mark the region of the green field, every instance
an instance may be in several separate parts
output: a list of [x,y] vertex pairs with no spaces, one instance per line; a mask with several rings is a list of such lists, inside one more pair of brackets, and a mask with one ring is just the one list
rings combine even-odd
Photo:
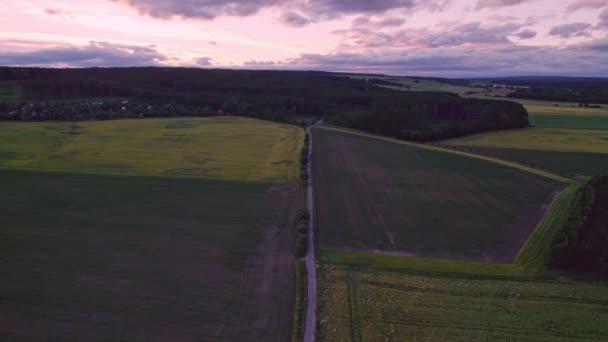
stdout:
[[0,336],[9,340],[86,340],[93,337],[97,340],[260,340],[285,341],[290,337],[293,311],[293,265],[290,223],[298,206],[299,191],[297,186],[195,179],[95,175],[32,171],[0,170],[2,189],[0,200],[2,227],[0,231],[1,313]]
[[[508,272],[501,279],[481,273],[476,276],[453,274],[431,275],[412,270],[410,258],[383,256],[383,260],[372,265],[354,263],[350,265],[344,263],[350,256],[340,257],[340,253],[321,251],[322,266],[320,270],[320,310],[319,341],[470,341],[474,340],[493,341],[563,341],[567,340],[602,341],[608,339],[608,328],[605,323],[608,318],[608,283],[583,283],[565,280],[513,277],[508,279]],[[395,264],[405,263],[403,270],[395,270]],[[382,263],[391,264],[392,270],[384,270]],[[428,260],[425,267],[433,268],[433,261]],[[459,266],[451,265],[451,270],[457,270]]]
[[608,129],[608,108],[599,108],[561,107],[538,105],[525,105],[530,115],[530,124],[534,126],[545,127],[577,128],[588,129]]
[[87,340],[112,341],[241,340],[285,341],[290,339],[293,322],[295,288],[293,246],[295,212],[301,205],[300,185],[295,181],[299,175],[299,150],[303,143],[303,129],[257,120],[237,118],[180,119],[80,122],[74,135],[70,123],[2,123],[0,135],[0,216],[2,220],[0,234],[0,340]]
[[504,148],[499,148],[472,146],[450,146],[458,150],[516,162],[521,164],[543,169],[552,172],[568,177],[591,176],[608,171],[608,154],[572,152],[547,151]]
[[299,178],[299,152],[303,143],[304,131],[298,127],[251,119],[231,117],[215,118],[186,118],[100,121],[96,122],[77,122],[75,129],[70,122],[46,122],[26,123],[0,122],[0,168],[59,170],[65,171],[122,174],[200,177],[254,181],[293,181]]
[[552,197],[564,185],[554,180],[493,162],[460,154],[445,152],[437,148],[405,143],[401,144],[386,139],[321,128],[314,130],[313,138],[316,146],[313,165],[318,236],[321,247],[361,250],[379,250],[409,255],[442,258],[488,261],[512,261],[520,247],[539,221]]
[[[531,128],[497,131],[443,141],[442,144],[447,145],[473,146],[499,148],[510,148],[517,149],[536,150],[608,154],[608,131],[604,130],[596,130],[574,129],[533,127]],[[602,154],[597,157],[602,158]]]

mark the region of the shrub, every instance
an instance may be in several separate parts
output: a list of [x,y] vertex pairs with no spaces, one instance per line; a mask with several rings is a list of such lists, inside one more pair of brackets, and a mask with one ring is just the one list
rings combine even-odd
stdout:
[[303,235],[307,235],[308,233],[308,226],[304,223],[300,223],[296,228],[297,233]]
[[299,208],[296,217],[297,222],[300,223],[307,223],[310,218],[310,215],[308,210],[304,208]]
[[296,238],[295,253],[296,257],[301,258],[306,256],[308,245],[308,237],[305,235],[300,235]]

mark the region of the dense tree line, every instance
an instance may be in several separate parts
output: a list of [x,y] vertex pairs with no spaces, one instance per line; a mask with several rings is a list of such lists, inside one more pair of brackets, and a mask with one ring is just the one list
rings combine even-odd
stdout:
[[608,173],[594,177],[582,187],[577,195],[577,202],[569,217],[566,225],[561,232],[554,250],[552,260],[553,266],[560,269],[583,272],[595,272],[608,274]]
[[[297,116],[324,116],[332,123],[416,141],[427,141],[496,129],[522,127],[528,124],[526,111],[518,104],[502,101],[464,99],[452,94],[442,93],[405,92],[378,87],[380,81],[361,78],[351,78],[323,72],[213,70],[181,68],[159,68],[155,67],[133,68],[48,69],[38,68],[16,68],[0,67],[0,81],[16,81],[21,88],[25,103],[39,104],[51,100],[55,102],[65,99],[127,98],[141,107],[133,109],[131,105],[125,111],[119,106],[104,111],[103,107],[86,106],[82,108],[67,105],[65,113],[55,110],[51,115],[31,116],[26,119],[86,119],[113,118],[119,116],[138,117],[184,115],[209,115],[224,114],[254,117],[283,122],[295,122]],[[12,119],[24,117],[12,115]]]
[[516,91],[507,96],[514,98],[553,101],[560,101],[580,103],[595,103],[608,104],[608,79],[604,78],[586,78],[564,77],[521,77],[517,78],[512,78],[493,80],[497,83],[514,86],[523,86],[527,88],[516,88]]
[[383,92],[375,95],[378,100],[374,102],[374,107],[372,111],[353,113],[343,113],[327,118],[328,123],[395,137],[402,139],[422,142],[439,140],[459,136],[493,130],[523,127],[528,125],[528,114],[524,107],[517,103],[506,101],[470,99],[460,97],[450,93],[428,92],[401,92],[399,96],[389,95]]

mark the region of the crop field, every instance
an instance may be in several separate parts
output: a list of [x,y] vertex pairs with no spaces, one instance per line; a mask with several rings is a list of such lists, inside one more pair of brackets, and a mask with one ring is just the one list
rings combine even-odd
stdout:
[[608,108],[589,108],[554,106],[532,105],[525,105],[530,115],[530,124],[535,126],[546,127],[576,128],[589,129],[608,129]]
[[0,232],[0,268],[2,275],[0,286],[0,336],[9,340],[105,340],[110,341],[253,340],[284,341],[289,339],[293,313],[293,263],[292,250],[291,221],[299,204],[300,193],[296,184],[269,184],[197,179],[101,175],[38,171],[0,170],[1,185],[0,206],[2,225]]
[[303,130],[297,127],[258,120],[232,117],[212,118],[184,118],[104,121],[98,122],[38,122],[34,123],[12,122],[0,122],[0,167],[5,168],[54,170],[116,174],[199,177],[253,181],[293,181],[299,178],[299,152],[303,143]]
[[[549,341],[562,340],[603,341],[608,339],[608,327],[605,323],[608,319],[608,283],[584,283],[564,280],[510,277],[497,278],[484,276],[448,275],[435,275],[406,271],[386,271],[379,267],[351,266],[325,260],[320,270],[320,316],[319,341],[469,341],[473,340],[502,341],[508,340],[527,341]],[[398,263],[405,257],[384,257]]]
[[387,252],[427,257],[487,261],[512,261],[517,252],[541,218],[546,207],[553,197],[564,185],[558,181],[485,160],[363,136],[347,132],[321,128],[314,130],[315,150],[314,161],[315,201],[317,205],[317,235],[322,248],[336,248],[354,250],[379,250]]
[[[504,148],[569,152],[596,153],[608,154],[608,131],[604,130],[596,130],[574,129],[533,127],[522,129],[506,130],[480,134],[445,141],[441,144],[448,145],[475,146],[483,147]],[[604,156],[598,155],[599,159]]]
[[458,150],[512,161],[533,167],[542,169],[569,177],[587,176],[588,177],[604,172],[608,172],[608,154],[569,152],[549,151],[486,147],[470,146],[450,146]]

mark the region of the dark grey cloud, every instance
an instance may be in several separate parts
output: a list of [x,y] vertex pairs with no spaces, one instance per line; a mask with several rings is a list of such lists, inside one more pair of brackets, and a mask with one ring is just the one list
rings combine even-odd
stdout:
[[107,42],[91,42],[85,46],[66,46],[42,49],[29,52],[0,52],[0,65],[15,66],[60,66],[83,67],[126,66],[142,66],[157,65],[168,58],[158,52],[154,46],[141,46],[114,44]]
[[550,35],[557,36],[563,38],[580,37],[585,36],[589,36],[589,31],[592,27],[591,24],[585,23],[570,23],[556,26],[551,29],[549,33]]
[[196,65],[201,66],[208,66],[212,65],[212,58],[208,57],[200,57],[195,60]]
[[512,34],[512,35],[517,37],[521,39],[529,39],[534,38],[537,34],[537,32],[526,29],[516,33]]
[[307,25],[311,23],[311,19],[297,12],[292,11],[288,11],[288,12],[283,13],[281,17],[281,21],[285,24],[289,26],[296,27],[301,27]]
[[113,1],[124,2],[137,9],[142,13],[155,17],[166,18],[177,16],[188,18],[193,18],[212,19],[218,16],[226,15],[233,16],[244,16],[253,15],[263,8],[277,5],[282,3],[282,0],[115,0]]
[[598,29],[608,29],[608,8],[606,8],[600,13],[599,18],[600,21],[596,27]]
[[423,75],[457,77],[507,76],[522,75],[568,75],[591,76],[608,76],[608,66],[605,62],[605,54],[608,49],[608,39],[592,44],[581,44],[566,48],[543,46],[506,45],[499,48],[477,48],[453,47],[436,49],[432,51],[421,49],[402,51],[397,50],[374,53],[305,54],[295,59],[275,64],[275,68],[378,73],[401,75]]
[[282,17],[283,22],[293,26],[303,26],[307,23],[330,19],[349,14],[379,14],[398,9],[411,11],[424,8],[434,10],[442,8],[452,0],[390,0],[374,1],[332,0],[112,0],[114,1],[126,3],[140,12],[154,17],[165,18],[176,16],[187,18],[213,19],[219,16],[247,16],[252,15],[265,8],[274,7],[280,8],[284,13]]
[[519,4],[526,2],[530,2],[532,0],[479,0],[476,7],[479,9],[486,8],[498,8],[516,5]]

